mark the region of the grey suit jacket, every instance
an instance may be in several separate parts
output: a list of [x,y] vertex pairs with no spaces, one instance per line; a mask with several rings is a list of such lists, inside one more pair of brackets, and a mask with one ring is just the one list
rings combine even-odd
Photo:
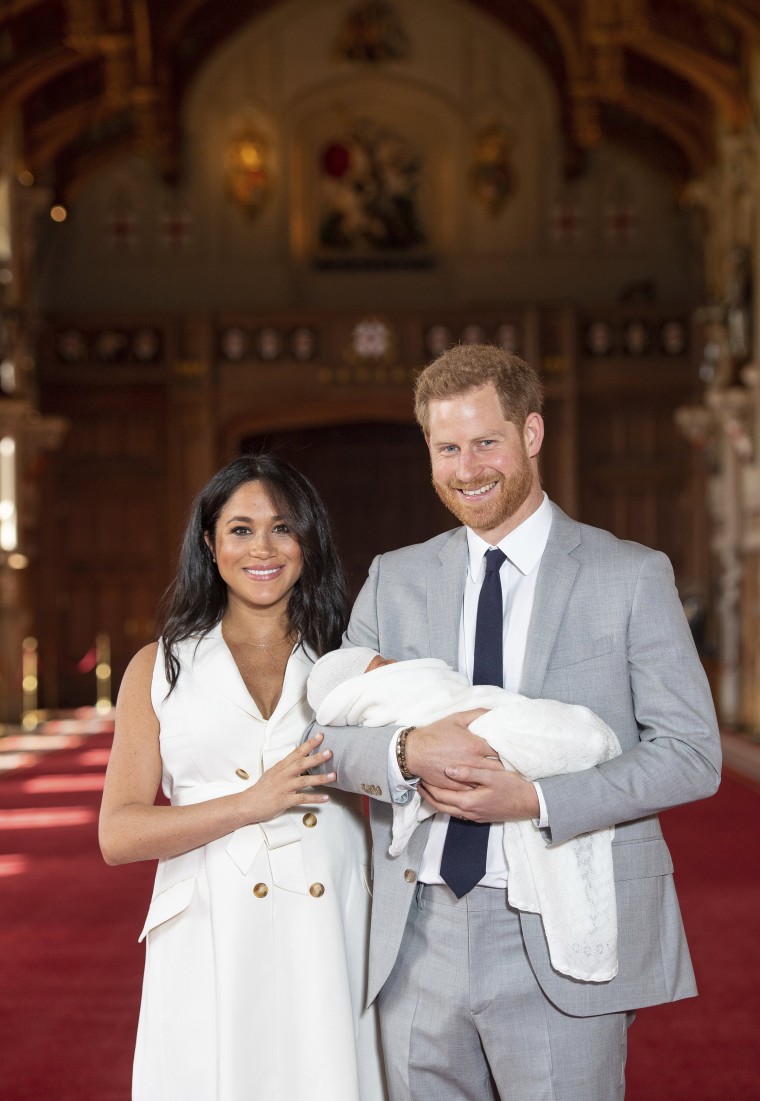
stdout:
[[[664,555],[571,520],[554,505],[552,527],[539,570],[520,689],[523,694],[588,706],[610,725],[622,745],[622,755],[587,771],[541,779],[554,844],[603,826],[616,825],[613,847],[619,922],[619,974],[607,984],[581,983],[552,970],[539,915],[520,914],[525,944],[536,976],[547,996],[565,1013],[582,1016],[635,1008],[694,995],[696,989],[674,886],[672,862],[656,816],[660,810],[714,794],[720,778],[720,744],[712,698],[676,592],[671,565]],[[455,667],[467,558],[466,529],[460,528],[426,542],[376,557],[355,605],[344,644],[370,646],[395,659],[438,657]],[[374,850],[374,890],[368,1000],[374,999],[394,965],[410,906],[430,823],[420,825],[400,858],[388,857],[392,818],[387,777],[388,745],[396,729],[325,728],[325,746],[333,750],[338,787],[370,794]]]

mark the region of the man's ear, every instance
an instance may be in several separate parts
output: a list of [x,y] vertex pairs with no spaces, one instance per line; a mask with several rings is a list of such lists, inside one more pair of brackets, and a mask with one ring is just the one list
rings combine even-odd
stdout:
[[530,458],[537,456],[540,452],[544,436],[544,422],[542,416],[537,413],[530,413],[526,419],[523,432],[526,449]]

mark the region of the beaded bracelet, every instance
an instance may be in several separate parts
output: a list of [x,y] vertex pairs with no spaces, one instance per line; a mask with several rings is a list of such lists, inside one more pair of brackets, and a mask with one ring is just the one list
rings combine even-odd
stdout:
[[415,778],[414,774],[409,771],[406,759],[406,743],[409,733],[415,729],[415,725],[402,729],[398,736],[396,744],[396,757],[400,772],[403,778],[408,781]]

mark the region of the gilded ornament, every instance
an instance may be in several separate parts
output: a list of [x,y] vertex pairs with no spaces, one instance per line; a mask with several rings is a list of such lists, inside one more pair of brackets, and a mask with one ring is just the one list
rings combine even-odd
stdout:
[[473,161],[469,174],[469,183],[471,192],[491,217],[497,217],[512,194],[515,186],[515,176],[510,161],[511,139],[506,130],[499,124],[492,124],[483,128],[476,137]]

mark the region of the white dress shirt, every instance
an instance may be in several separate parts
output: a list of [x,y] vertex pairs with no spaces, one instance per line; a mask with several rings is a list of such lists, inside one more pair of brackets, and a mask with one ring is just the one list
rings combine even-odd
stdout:
[[[547,542],[552,520],[551,507],[545,493],[542,505],[497,545],[507,557],[500,570],[504,624],[503,643],[504,665],[504,689],[519,692],[530,620],[540,562]],[[474,659],[475,630],[478,600],[485,572],[484,555],[492,547],[468,527],[468,565],[460,624],[458,662],[459,670],[472,682]],[[440,864],[450,815],[438,812],[433,819],[418,878],[423,883],[442,883]],[[502,826],[494,823],[490,831],[485,875],[478,885],[505,888],[507,879]],[[392,798],[401,804],[408,800],[411,785],[404,780],[398,768],[393,739],[389,754],[389,779]],[[539,783],[535,783],[540,805],[540,827],[548,826],[545,806]]]

